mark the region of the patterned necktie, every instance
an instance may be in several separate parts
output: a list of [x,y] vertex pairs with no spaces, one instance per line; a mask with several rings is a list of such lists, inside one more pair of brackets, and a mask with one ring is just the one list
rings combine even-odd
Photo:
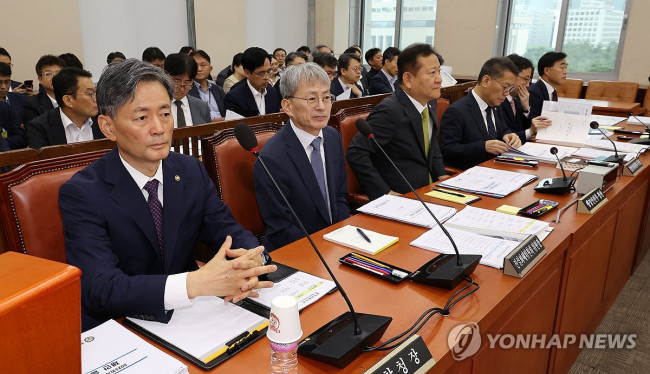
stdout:
[[558,101],[558,95],[556,90],[555,89],[552,93],[552,101]]
[[151,211],[157,234],[158,242],[159,243],[161,260],[164,261],[163,242],[163,208],[158,198],[158,187],[159,183],[157,179],[153,179],[145,184],[144,188],[148,193],[148,203]]
[[182,108],[182,101],[178,100],[175,100],[174,103],[177,107],[177,114],[176,118],[177,122],[177,128],[185,127],[186,123],[183,109]]
[[427,107],[425,105],[425,107],[421,114],[422,116],[422,125],[424,137],[424,141],[425,153],[428,157],[430,145],[429,124],[429,112]]
[[510,100],[510,104],[512,109],[513,114],[516,116],[516,108],[515,101],[514,97]]
[[497,139],[497,133],[495,125],[492,118],[493,107],[489,106],[488,106],[485,111],[486,111],[486,118],[488,133],[490,139]]
[[316,137],[312,142],[311,145],[313,149],[311,157],[311,165],[318,183],[324,200],[327,206],[327,197],[325,183],[325,177],[323,163],[322,158],[320,153],[321,139],[320,137]]

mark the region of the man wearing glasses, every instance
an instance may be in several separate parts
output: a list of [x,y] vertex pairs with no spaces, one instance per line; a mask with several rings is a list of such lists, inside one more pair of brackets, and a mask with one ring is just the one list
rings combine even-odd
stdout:
[[452,104],[443,114],[440,135],[440,145],[445,165],[461,169],[466,169],[479,164],[513,148],[521,147],[521,139],[510,129],[502,111],[497,109],[515,87],[519,70],[513,62],[508,57],[490,58],[482,67],[478,78],[478,82],[470,94]]
[[234,85],[226,95],[224,101],[225,108],[242,116],[247,117],[275,113],[280,111],[280,98],[276,90],[269,84],[272,71],[271,63],[269,54],[263,49],[258,47],[250,47],[244,51],[241,62],[244,69],[244,74],[246,78]]
[[336,96],[336,100],[341,100],[361,97],[367,94],[366,90],[359,84],[362,74],[361,59],[354,54],[344,53],[339,56],[338,63],[338,79],[333,80],[331,84],[331,93]]
[[43,55],[37,62],[35,68],[39,83],[44,88],[36,95],[28,99],[23,107],[23,115],[22,119],[25,124],[42,114],[59,106],[55,98],[53,83],[54,76],[59,73],[64,66],[64,62],[59,57],[52,55]]
[[96,99],[95,85],[91,79],[91,72],[75,67],[69,67],[61,70],[52,80],[55,98],[58,104],[58,108],[46,112],[35,118],[26,124],[26,128],[29,147],[36,149],[46,146],[87,141],[104,137],[99,128],[96,121],[98,110]]
[[194,58],[185,53],[175,53],[167,56],[164,63],[164,69],[170,76],[175,84],[175,87],[172,102],[172,114],[174,118],[174,127],[177,128],[208,123],[211,122],[210,109],[207,103],[198,98],[188,95],[188,93],[193,85],[193,81],[197,74],[198,68],[197,64]]
[[[349,217],[349,206],[347,202],[347,180],[341,138],[338,131],[327,125],[334,96],[330,94],[330,84],[328,76],[321,67],[314,63],[306,63],[287,68],[282,78],[282,108],[290,118],[286,125],[264,145],[260,156],[265,162],[283,192],[287,197],[309,233],[315,232]],[[254,169],[255,190],[260,212],[267,228],[263,243],[266,250],[271,251],[302,238],[304,234],[258,160]]]

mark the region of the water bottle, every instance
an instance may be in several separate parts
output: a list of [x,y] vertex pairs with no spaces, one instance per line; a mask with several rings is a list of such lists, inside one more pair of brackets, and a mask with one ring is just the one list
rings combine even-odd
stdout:
[[271,355],[271,374],[297,374],[298,372],[297,342],[287,344],[277,343],[270,341]]

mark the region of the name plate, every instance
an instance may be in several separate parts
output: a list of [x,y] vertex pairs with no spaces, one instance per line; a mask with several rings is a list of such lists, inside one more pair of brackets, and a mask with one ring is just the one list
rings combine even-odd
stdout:
[[577,207],[577,212],[587,214],[593,214],[603,206],[608,200],[600,188],[594,188],[578,200]]
[[521,278],[546,254],[545,248],[539,239],[536,235],[530,235],[525,240],[508,254],[504,259],[503,274]]
[[635,158],[624,165],[623,174],[623,175],[628,176],[636,176],[636,175],[642,167],[643,165],[641,161],[640,161],[638,157],[635,157]]
[[416,334],[401,344],[389,354],[366,371],[363,374],[393,374],[410,373],[423,374],[433,367],[436,363],[426,345],[420,336]]

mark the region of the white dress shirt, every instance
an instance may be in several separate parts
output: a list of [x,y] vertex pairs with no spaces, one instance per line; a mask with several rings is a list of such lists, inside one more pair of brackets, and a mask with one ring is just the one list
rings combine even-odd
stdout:
[[[424,106],[405,92],[404,92],[410,100],[415,107],[418,112],[421,115],[424,110],[428,106]],[[433,120],[429,114],[428,132],[429,138],[430,141],[432,135],[433,129]]]
[[70,144],[78,142],[87,141],[93,140],[92,126],[93,122],[91,118],[88,118],[83,124],[81,128],[77,127],[69,117],[60,109],[60,117],[63,124],[64,129],[66,137],[67,143]]
[[[180,100],[182,104],[181,106],[185,119],[186,126],[192,126],[193,124],[191,113],[189,106],[189,101],[188,101],[187,95]],[[178,127],[177,122],[178,124],[177,117],[177,106],[175,103],[176,99],[172,99],[172,114],[174,118],[174,128]]]
[[251,84],[249,80],[247,80],[247,82],[248,86],[252,93],[259,111],[259,114],[262,115],[266,114],[265,105],[265,96],[267,92],[266,88],[262,90],[262,92],[257,91]]

